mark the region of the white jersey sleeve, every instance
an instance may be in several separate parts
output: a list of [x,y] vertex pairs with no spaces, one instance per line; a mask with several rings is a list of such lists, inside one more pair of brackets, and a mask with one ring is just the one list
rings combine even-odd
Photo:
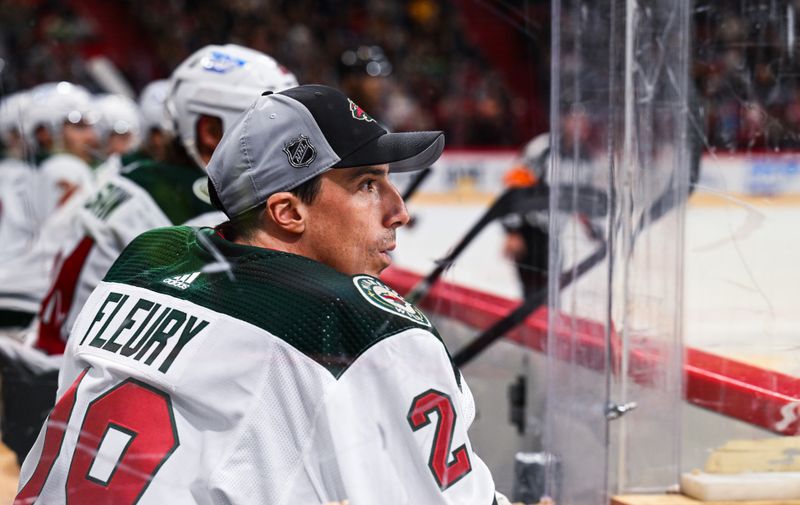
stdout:
[[0,260],[5,261],[28,251],[38,235],[42,220],[39,211],[35,194],[36,188],[35,180],[36,174],[31,166],[19,160],[7,158],[0,161]]
[[45,160],[39,168],[39,176],[41,200],[41,211],[42,216],[48,216],[65,203],[79,191],[89,192],[93,184],[93,177],[91,167],[81,159],[71,154],[61,153],[52,156]]
[[94,169],[94,173],[95,185],[100,188],[102,185],[113,177],[119,175],[123,167],[121,154],[114,153]]
[[79,240],[80,232],[76,216],[82,204],[83,195],[79,194],[53,212],[44,222],[33,244],[22,254],[15,255],[0,264],[0,309],[17,310],[34,314],[39,313],[42,300],[48,290],[63,252],[71,250]]

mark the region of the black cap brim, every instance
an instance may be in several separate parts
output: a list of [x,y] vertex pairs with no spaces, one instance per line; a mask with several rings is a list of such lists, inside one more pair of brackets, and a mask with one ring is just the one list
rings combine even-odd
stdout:
[[410,132],[388,133],[379,136],[368,142],[333,166],[335,168],[344,168],[388,164],[391,172],[405,172],[419,170],[430,167],[441,155],[445,145],[444,134],[440,131],[425,131],[423,132]]

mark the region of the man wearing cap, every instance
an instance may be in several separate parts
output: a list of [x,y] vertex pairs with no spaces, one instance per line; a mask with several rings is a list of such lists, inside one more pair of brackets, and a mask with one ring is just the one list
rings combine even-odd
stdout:
[[388,133],[337,89],[309,84],[259,98],[225,134],[208,167],[212,199],[231,219],[216,229],[175,227],[152,230],[140,236],[125,250],[87,302],[69,338],[60,377],[59,400],[23,469],[19,501],[42,497],[79,503],[199,504],[210,503],[320,504],[348,500],[350,505],[408,503],[493,504],[496,500],[492,476],[471,447],[467,432],[475,413],[472,395],[427,316],[375,277],[389,265],[397,228],[409,221],[404,204],[387,173],[425,168],[440,156],[445,141],[441,132]]

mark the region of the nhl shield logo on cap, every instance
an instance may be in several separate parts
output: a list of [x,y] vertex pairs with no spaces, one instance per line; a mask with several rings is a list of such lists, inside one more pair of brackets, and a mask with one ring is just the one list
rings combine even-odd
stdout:
[[310,142],[308,137],[302,134],[292,139],[285,144],[283,150],[286,154],[289,162],[294,168],[301,168],[309,166],[313,162],[316,157],[316,150]]

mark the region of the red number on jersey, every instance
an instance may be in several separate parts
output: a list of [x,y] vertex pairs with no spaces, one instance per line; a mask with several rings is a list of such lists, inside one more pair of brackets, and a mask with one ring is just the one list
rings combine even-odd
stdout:
[[[414,398],[407,419],[414,432],[430,424],[431,420],[430,416],[434,412],[438,413],[438,419],[428,465],[441,490],[444,491],[471,471],[471,464],[465,443],[451,452],[452,437],[457,417],[450,396],[444,393],[431,389]],[[448,461],[452,453],[452,462]]]
[[[91,402],[86,410],[75,451],[72,457],[67,478],[67,503],[130,505],[137,503],[159,469],[180,444],[172,412],[171,400],[167,394],[134,379],[127,379]],[[48,422],[44,450],[31,479],[16,498],[14,505],[29,505],[37,499],[59,452],[69,418],[68,414],[58,418],[59,423]],[[70,411],[75,401],[76,391],[84,372],[57,404],[53,412]],[[49,450],[47,443],[52,437],[54,441]]]
[[[91,402],[81,428],[76,450],[71,463],[67,483],[67,504],[101,503],[127,505],[136,504],[158,470],[180,443],[173,417],[170,398],[165,393],[133,379],[128,379]],[[127,441],[110,470],[103,475],[93,473],[94,467],[102,455],[103,442],[108,439],[112,432]]]
[[94,244],[93,238],[84,237],[59,267],[57,277],[42,302],[40,308],[37,346],[50,354],[64,354],[65,344],[61,337],[62,328],[71,308],[77,286],[79,276]]
[[69,419],[76,400],[78,387],[88,369],[82,372],[56,404],[46,421],[47,428],[42,451],[39,461],[30,479],[21,490],[14,501],[14,505],[30,505],[36,501],[46,481],[60,451]]

